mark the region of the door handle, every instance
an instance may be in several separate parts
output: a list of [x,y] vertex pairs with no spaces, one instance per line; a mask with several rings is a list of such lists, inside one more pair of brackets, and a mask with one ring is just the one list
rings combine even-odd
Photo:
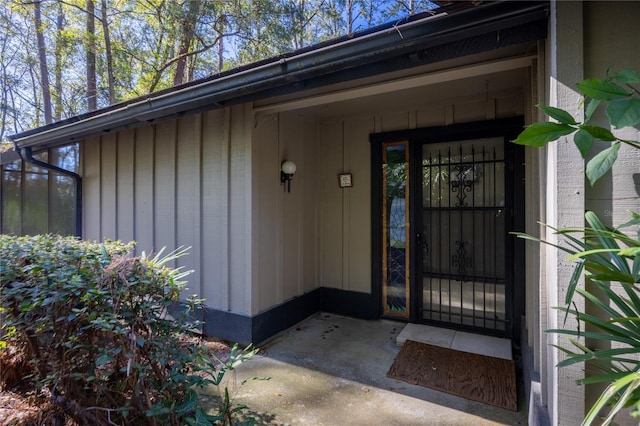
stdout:
[[428,246],[423,240],[423,238],[422,233],[416,233],[416,249],[419,249],[421,246],[423,249],[424,256],[425,255],[428,253]]

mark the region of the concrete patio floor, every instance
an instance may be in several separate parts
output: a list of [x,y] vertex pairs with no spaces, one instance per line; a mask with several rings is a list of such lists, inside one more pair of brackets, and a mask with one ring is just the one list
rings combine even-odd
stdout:
[[[248,405],[258,424],[301,425],[526,425],[527,419],[522,396],[517,413],[418,386],[387,378],[386,374],[400,349],[395,339],[405,324],[386,320],[366,321],[320,312],[261,345],[261,352],[238,369],[234,385],[230,385],[234,402]],[[271,377],[265,381],[250,381],[240,386],[242,381],[253,377]]]

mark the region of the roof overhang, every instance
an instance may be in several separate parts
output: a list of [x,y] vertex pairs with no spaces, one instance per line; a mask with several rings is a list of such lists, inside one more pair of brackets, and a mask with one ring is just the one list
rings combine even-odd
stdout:
[[36,150],[73,143],[98,135],[155,122],[162,119],[283,95],[419,66],[509,46],[532,42],[546,38],[548,2],[498,1],[462,9],[458,6],[449,14],[446,7],[427,14],[418,15],[396,24],[384,26],[284,55],[181,86],[156,93],[22,133],[10,136],[17,149],[29,147]]

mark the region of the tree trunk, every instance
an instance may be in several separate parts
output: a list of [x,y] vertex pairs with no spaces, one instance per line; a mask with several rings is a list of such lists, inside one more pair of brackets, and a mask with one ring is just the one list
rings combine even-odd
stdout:
[[199,0],[190,0],[187,13],[182,24],[182,31],[180,44],[177,57],[179,58],[176,63],[176,68],[174,73],[173,84],[175,86],[183,83],[185,79],[185,72],[191,44],[195,31],[195,27],[197,19],[200,2]]
[[54,93],[53,98],[54,104],[53,111],[55,120],[58,121],[62,118],[62,93],[63,89],[62,82],[62,50],[63,46],[62,33],[65,23],[65,16],[61,5],[59,5],[58,13],[56,21],[56,42],[54,55],[55,59],[54,82]]
[[34,23],[36,28],[39,63],[40,67],[40,82],[42,93],[45,124],[49,124],[52,123],[52,113],[51,94],[49,80],[49,75],[47,61],[45,41],[43,32],[44,30],[42,23],[41,10],[41,1],[36,1],[33,3],[34,7]]
[[95,32],[95,6],[93,0],[87,0],[86,5],[87,12],[86,31],[86,67],[87,89],[87,102],[88,110],[92,111],[97,109],[96,67],[96,55]]
[[101,7],[101,16],[104,38],[106,62],[107,71],[108,87],[109,100],[110,104],[115,104],[117,101],[115,93],[115,80],[113,68],[113,60],[111,47],[111,43],[108,20],[107,0],[102,0]]
[[218,61],[217,66],[218,67],[217,72],[222,72],[224,63],[224,33],[226,29],[227,20],[226,19],[226,15],[222,14],[218,22],[218,29],[216,30],[218,35],[218,44],[217,57]]

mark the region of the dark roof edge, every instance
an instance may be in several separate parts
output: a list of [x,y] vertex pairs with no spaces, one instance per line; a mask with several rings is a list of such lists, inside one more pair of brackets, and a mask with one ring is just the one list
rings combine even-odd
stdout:
[[521,21],[523,16],[531,20],[546,19],[547,2],[499,1],[483,3],[479,6],[449,14],[436,10],[434,15],[396,25],[374,32],[369,32],[349,38],[342,38],[333,43],[324,44],[293,54],[285,55],[197,82],[129,101],[26,132],[9,136],[17,148],[31,147],[35,149],[72,143],[93,136],[140,125],[187,112],[222,107],[233,99],[259,93],[269,87],[288,85],[325,73],[362,66],[385,57],[402,54],[408,50],[418,48],[424,44],[444,44],[459,37],[463,32],[473,28],[499,28],[514,19]]

